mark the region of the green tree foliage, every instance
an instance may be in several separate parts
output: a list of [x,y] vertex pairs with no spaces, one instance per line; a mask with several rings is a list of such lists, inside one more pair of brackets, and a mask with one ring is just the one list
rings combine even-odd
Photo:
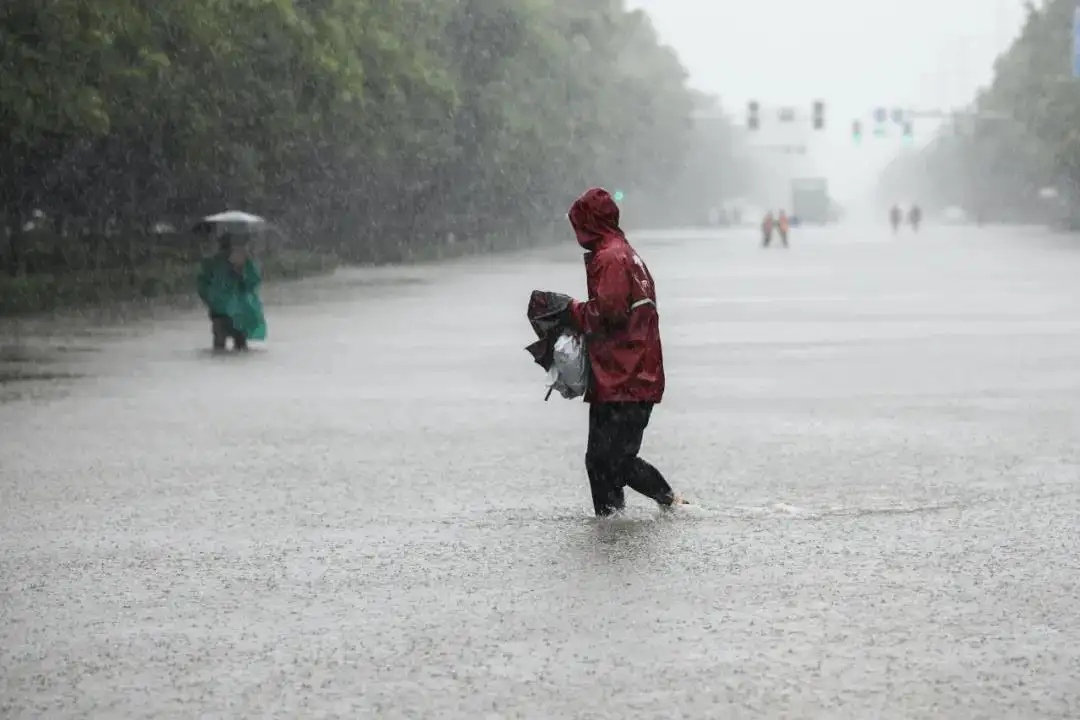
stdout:
[[0,205],[9,238],[8,266],[15,273],[27,269],[18,252],[20,229],[35,209],[60,226],[59,235],[88,243],[116,225],[145,228],[162,219],[182,225],[199,215],[231,207],[266,214],[307,242],[354,259],[395,260],[448,237],[521,236],[560,219],[573,196],[593,183],[620,186],[639,195],[662,193],[677,180],[695,143],[687,117],[695,102],[677,57],[660,44],[646,14],[626,11],[620,0],[150,0],[6,0],[0,6]]
[[888,168],[882,180],[882,199],[923,196],[937,206],[958,205],[987,220],[1049,220],[1054,209],[1038,197],[1039,189],[1053,184],[1067,190],[1080,186],[1080,126],[1075,122],[1080,113],[1080,82],[1071,77],[1072,0],[1053,0],[1028,4],[1027,20],[1013,45],[997,59],[992,84],[980,93],[967,113],[959,115],[930,145],[918,152],[904,153]]

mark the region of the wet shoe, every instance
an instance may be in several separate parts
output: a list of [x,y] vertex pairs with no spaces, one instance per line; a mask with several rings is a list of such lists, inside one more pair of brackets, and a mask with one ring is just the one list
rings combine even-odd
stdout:
[[690,503],[680,495],[674,494],[670,502],[668,503],[659,503],[662,509],[671,509],[676,506],[681,505],[689,505]]

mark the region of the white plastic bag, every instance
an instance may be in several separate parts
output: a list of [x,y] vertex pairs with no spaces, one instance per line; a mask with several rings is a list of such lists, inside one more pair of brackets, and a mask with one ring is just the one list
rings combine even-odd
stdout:
[[549,390],[557,390],[566,400],[584,395],[588,386],[589,374],[588,356],[583,337],[576,333],[565,331],[556,340],[553,347],[553,362],[548,374]]

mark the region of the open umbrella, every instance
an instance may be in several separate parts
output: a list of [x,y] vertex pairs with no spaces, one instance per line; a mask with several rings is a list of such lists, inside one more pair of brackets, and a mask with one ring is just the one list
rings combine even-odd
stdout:
[[259,216],[239,211],[227,211],[205,217],[193,227],[193,232],[201,233],[227,232],[233,234],[250,234],[258,232],[266,228],[268,224],[266,220]]

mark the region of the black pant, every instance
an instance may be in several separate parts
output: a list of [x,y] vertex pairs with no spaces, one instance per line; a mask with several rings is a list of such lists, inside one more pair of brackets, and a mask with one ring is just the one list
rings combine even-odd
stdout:
[[226,347],[226,342],[228,338],[232,338],[235,350],[247,350],[247,342],[245,334],[235,329],[232,320],[228,316],[218,315],[211,315],[213,342],[213,348],[216,350],[224,350]]
[[590,405],[588,446],[586,456],[586,467],[590,482],[596,516],[607,516],[624,507],[625,501],[623,487],[628,485],[634,490],[664,505],[671,505],[674,500],[672,489],[659,471],[647,462],[638,457],[645,429],[648,425],[654,403],[636,402],[619,403],[595,403]]
[[[765,232],[763,238],[763,247],[769,247],[772,239],[772,232]],[[788,240],[786,232],[778,231],[778,235],[779,234],[784,247],[788,247]]]

